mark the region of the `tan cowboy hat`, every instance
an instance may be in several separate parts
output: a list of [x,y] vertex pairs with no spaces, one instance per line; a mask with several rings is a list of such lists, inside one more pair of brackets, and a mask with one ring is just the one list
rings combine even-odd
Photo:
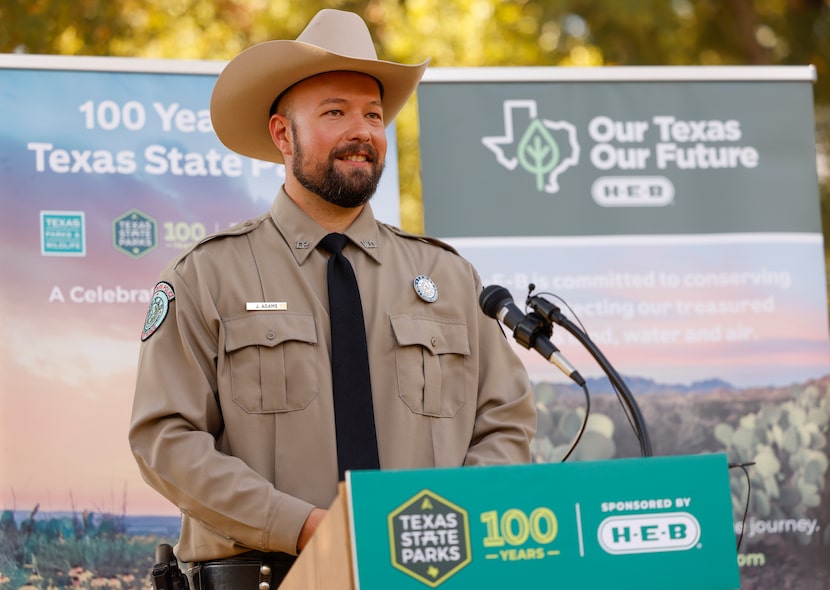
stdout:
[[320,73],[336,71],[353,71],[367,74],[377,79],[381,85],[384,120],[387,125],[395,118],[417,86],[430,60],[416,65],[405,65],[378,59],[368,27],[357,14],[326,8],[316,14],[296,40],[276,40],[258,44],[244,51],[228,63],[217,80],[211,97],[210,112],[214,130],[224,145],[240,154],[262,160],[282,163],[284,158],[273,142],[268,129],[269,111],[274,100],[284,91],[298,82]]

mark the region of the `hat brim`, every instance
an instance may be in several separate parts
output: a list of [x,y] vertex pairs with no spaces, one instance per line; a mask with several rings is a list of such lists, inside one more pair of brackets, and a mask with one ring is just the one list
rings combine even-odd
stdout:
[[386,126],[395,118],[417,87],[430,61],[414,65],[409,65],[380,60],[349,57],[330,52],[317,46],[298,41],[276,40],[258,44],[244,51],[227,64],[217,80],[211,97],[210,111],[213,128],[222,143],[233,151],[252,158],[283,164],[283,156],[273,143],[268,127],[269,112],[274,99],[291,86],[309,77],[326,72],[353,71],[373,76],[381,83],[383,90],[382,103]]

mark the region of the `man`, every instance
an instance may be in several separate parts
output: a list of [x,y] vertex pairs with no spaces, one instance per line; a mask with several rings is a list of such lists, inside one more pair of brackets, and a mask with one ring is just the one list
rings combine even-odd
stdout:
[[[527,375],[497,325],[477,308],[481,282],[473,268],[447,245],[375,221],[368,200],[375,191],[386,157],[385,129],[415,89],[428,63],[410,66],[378,60],[366,24],[355,14],[323,9],[295,41],[273,41],[254,46],[230,62],[217,81],[210,104],[216,134],[230,148],[247,156],[286,164],[286,180],[268,213],[204,240],[169,265],[156,288],[144,329],[130,433],[133,454],[146,481],[182,509],[183,521],[176,557],[191,564],[191,579],[202,588],[262,582],[259,564],[274,575],[265,581],[275,588],[295,555],[305,546],[336,494],[337,483],[350,464],[337,454],[341,445],[369,429],[373,462],[354,465],[394,469],[529,462],[536,417]],[[343,252],[357,280],[368,349],[367,387],[358,389],[360,361],[332,362],[335,308],[339,295],[330,302],[327,272],[333,253],[326,234],[345,235]],[[365,388],[374,425],[340,438],[344,425],[333,397],[345,387],[354,399]]]

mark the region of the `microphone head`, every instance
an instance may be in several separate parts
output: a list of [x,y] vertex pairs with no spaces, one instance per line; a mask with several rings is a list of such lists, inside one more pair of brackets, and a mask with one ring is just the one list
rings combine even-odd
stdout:
[[496,319],[500,309],[506,305],[512,303],[513,299],[509,291],[505,288],[499,285],[491,285],[484,288],[480,295],[479,299],[480,307],[485,314],[490,317]]

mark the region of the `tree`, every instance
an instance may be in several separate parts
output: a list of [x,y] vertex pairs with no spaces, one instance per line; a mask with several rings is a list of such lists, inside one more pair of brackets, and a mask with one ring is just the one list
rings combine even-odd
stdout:
[[[379,57],[413,64],[429,56],[434,66],[467,66],[740,65],[814,65],[819,76],[815,86],[818,150],[825,163],[830,157],[830,5],[827,0],[623,0],[600,2],[593,0],[317,0],[275,0],[265,3],[255,0],[126,0],[116,3],[99,0],[29,0],[21,3],[7,2],[0,6],[0,52],[227,60],[253,43],[276,38],[295,38],[317,10],[328,6],[362,13],[378,41]],[[423,228],[420,194],[416,108],[414,98],[398,119],[403,226],[418,232]],[[825,225],[830,232],[830,179],[823,175],[821,196]]]

